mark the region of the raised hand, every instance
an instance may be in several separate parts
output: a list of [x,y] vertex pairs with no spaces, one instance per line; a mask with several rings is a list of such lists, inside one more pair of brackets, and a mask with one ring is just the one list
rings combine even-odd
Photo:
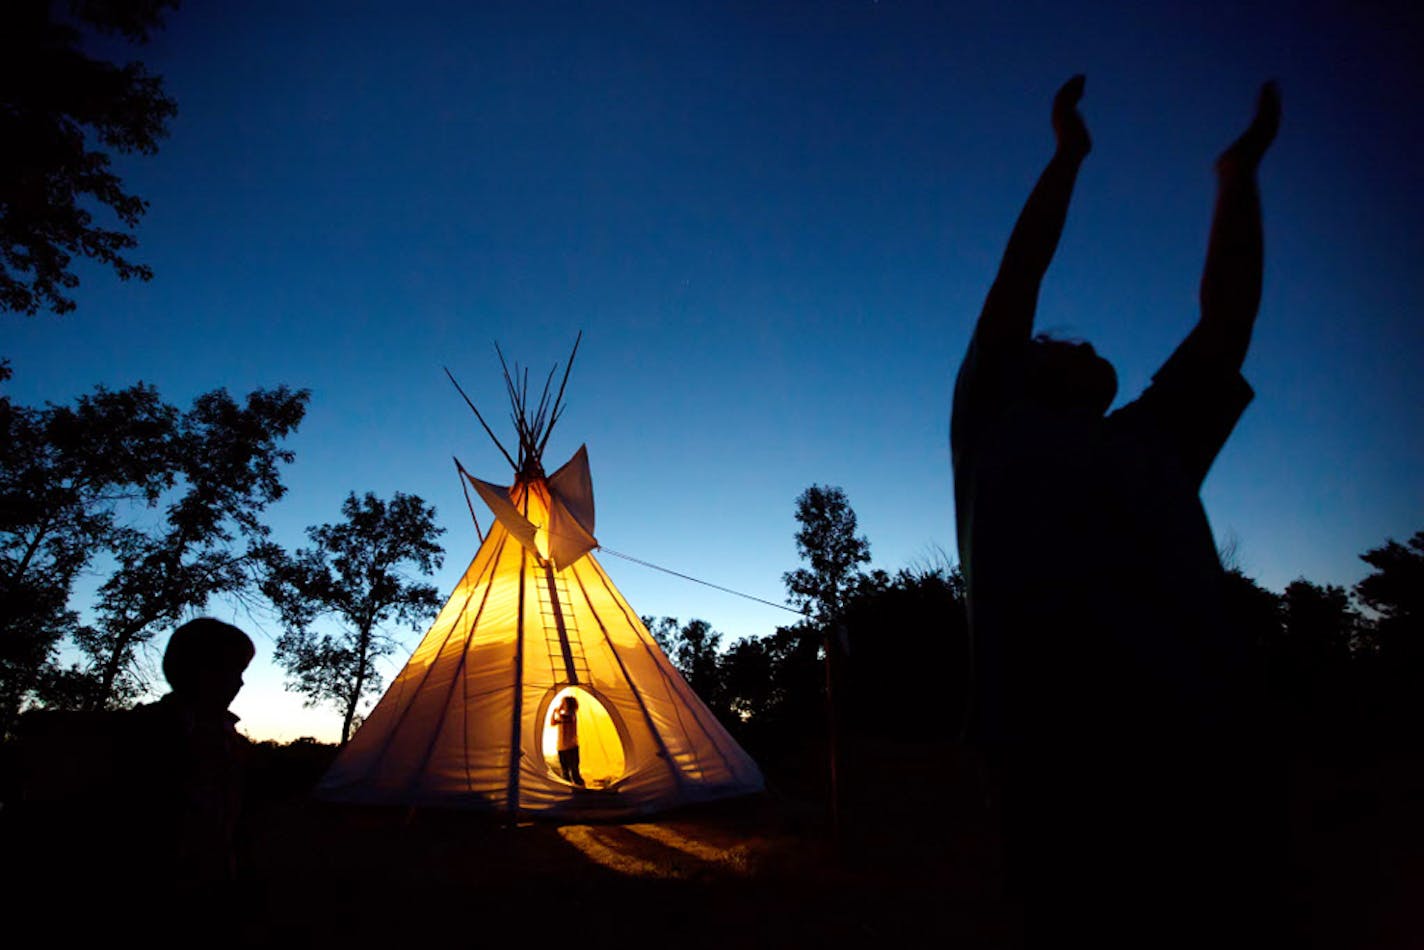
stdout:
[[1278,131],[1281,113],[1280,92],[1274,81],[1262,85],[1252,121],[1244,133],[1223,152],[1217,161],[1218,191],[1200,292],[1201,319],[1184,344],[1233,369],[1239,369],[1244,362],[1261,299],[1264,246],[1259,195],[1256,179],[1257,167]]
[[1091,149],[1091,140],[1076,107],[1083,93],[1084,77],[1078,74],[1065,83],[1055,96],[1051,117],[1058,145],[1019,215],[976,326],[975,341],[981,352],[1005,351],[1026,345],[1031,337],[1040,286],[1061,236],[1080,163]]
[[1280,124],[1281,110],[1280,89],[1273,80],[1263,84],[1258,95],[1254,116],[1246,131],[1223,152],[1216,162],[1219,173],[1254,172],[1277,133]]
[[1070,158],[1081,159],[1091,151],[1092,143],[1086,126],[1077,106],[1082,97],[1085,83],[1085,75],[1079,74],[1069,79],[1059,90],[1055,96],[1052,109],[1052,123],[1059,153]]

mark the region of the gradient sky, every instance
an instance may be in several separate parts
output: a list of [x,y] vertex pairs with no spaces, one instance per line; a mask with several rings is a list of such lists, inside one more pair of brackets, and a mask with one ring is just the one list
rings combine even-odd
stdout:
[[[449,557],[434,583],[450,591],[477,547],[450,456],[489,480],[508,481],[508,468],[442,374],[448,365],[493,423],[507,412],[493,341],[540,377],[586,332],[548,458],[551,468],[587,442],[598,504],[598,537],[607,547],[776,601],[783,572],[795,567],[793,499],[812,482],[843,486],[871,542],[875,566],[893,570],[955,551],[947,436],[951,382],[1013,220],[1052,147],[1049,99],[1071,73],[1088,74],[1083,110],[1095,139],[1057,259],[1043,289],[1038,325],[1089,339],[1118,367],[1123,399],[1133,398],[1192,323],[1218,151],[1245,126],[1260,81],[1275,77],[1284,91],[1283,130],[1261,173],[1267,240],[1266,293],[1245,374],[1258,393],[1209,477],[1204,496],[1217,538],[1244,570],[1275,590],[1297,577],[1349,585],[1364,575],[1359,552],[1424,528],[1424,352],[1420,172],[1424,165],[1424,30],[1407,3],[1194,4],[657,3],[187,3],[143,54],[181,109],[158,156],[120,160],[127,183],[152,204],[137,234],[155,280],[129,285],[86,265],[76,314],[3,321],[16,400],[67,402],[93,386],[151,382],[172,403],[222,385],[237,393],[282,383],[313,390],[284,499],[270,512],[279,542],[297,546],[306,525],[335,520],[347,492],[415,492],[439,508]],[[640,613],[705,618],[728,637],[766,633],[792,616],[605,556],[602,563]],[[217,603],[211,611],[254,632],[260,652],[235,708],[254,737],[333,736],[340,714],[302,711],[269,661],[277,624]]]

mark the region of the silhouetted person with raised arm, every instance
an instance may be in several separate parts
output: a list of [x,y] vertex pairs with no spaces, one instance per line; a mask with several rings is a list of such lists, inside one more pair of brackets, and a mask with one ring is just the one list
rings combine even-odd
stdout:
[[[1199,494],[1203,479],[1253,393],[1240,374],[1260,300],[1263,250],[1256,170],[1279,125],[1279,95],[1273,83],[1262,88],[1250,128],[1217,159],[1218,194],[1201,288],[1199,321],[1137,399],[1109,413],[1118,386],[1115,370],[1088,344],[1033,335],[1039,287],[1061,236],[1077,173],[1092,144],[1078,107],[1085,81],[1077,75],[1058,90],[1051,113],[1057,147],[1017,221],[956,381],[951,430],[959,546],[975,649],[976,685],[973,728],[998,776],[1009,885],[1024,902],[1030,942],[1063,947],[1081,936],[1101,945],[1173,946],[1209,939],[1232,944],[1241,927],[1259,930],[1264,881],[1256,881],[1263,847],[1254,829],[1259,783],[1251,770],[1247,644],[1236,635],[1224,604],[1223,573]],[[1227,919],[1249,918],[1223,931]]]

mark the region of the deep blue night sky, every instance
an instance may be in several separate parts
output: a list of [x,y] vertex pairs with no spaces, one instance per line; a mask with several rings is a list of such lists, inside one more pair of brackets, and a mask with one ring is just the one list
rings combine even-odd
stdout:
[[[448,365],[483,409],[506,412],[493,341],[540,377],[586,332],[549,464],[589,444],[603,544],[774,601],[795,561],[793,499],[813,481],[845,487],[880,567],[892,570],[955,550],[946,430],[951,382],[1012,222],[1052,147],[1047,108],[1057,85],[1076,71],[1089,76],[1083,109],[1096,143],[1041,299],[1040,325],[1091,340],[1120,370],[1122,398],[1133,398],[1191,324],[1211,205],[1213,157],[1246,123],[1260,81],[1278,78],[1285,98],[1282,133],[1261,174],[1267,244],[1266,290],[1246,375],[1258,394],[1209,477],[1204,496],[1218,541],[1247,573],[1277,590],[1296,577],[1349,585],[1363,575],[1359,552],[1424,528],[1424,353],[1420,170],[1424,165],[1421,17],[1399,4],[1104,4],[939,5],[886,3],[664,4],[196,3],[181,8],[141,57],[163,76],[181,111],[158,156],[121,159],[127,182],[152,205],[137,235],[154,281],[128,285],[86,266],[76,314],[4,321],[16,400],[67,402],[96,384],[154,383],[174,403],[221,385],[240,393],[282,382],[314,391],[283,501],[272,511],[279,541],[297,546],[303,526],[335,519],[347,491],[415,492],[440,508],[449,558],[435,583],[449,591],[477,547],[449,456],[490,480],[508,480],[507,467],[442,375]],[[764,633],[794,617],[606,557],[603,564],[641,613],[706,618],[729,638]],[[216,603],[212,611],[257,632],[259,659],[235,708],[253,736],[331,735],[338,715],[302,713],[269,663],[274,622]]]

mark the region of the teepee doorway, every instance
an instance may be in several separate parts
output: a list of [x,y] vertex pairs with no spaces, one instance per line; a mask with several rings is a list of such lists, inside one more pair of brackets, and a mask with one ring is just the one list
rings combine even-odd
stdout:
[[558,750],[559,727],[554,721],[556,711],[565,707],[565,698],[572,697],[575,702],[580,775],[586,787],[596,789],[609,788],[624,776],[626,765],[623,739],[613,714],[594,693],[580,686],[564,685],[550,691],[543,706],[542,754],[549,773],[556,781],[572,784],[564,776]]

